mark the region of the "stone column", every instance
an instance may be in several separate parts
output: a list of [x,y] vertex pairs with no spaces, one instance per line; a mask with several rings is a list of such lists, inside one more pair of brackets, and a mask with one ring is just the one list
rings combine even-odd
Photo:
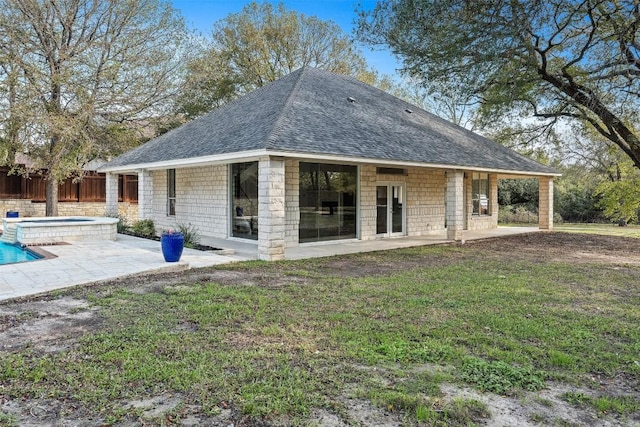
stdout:
[[300,179],[299,170],[299,160],[288,159],[285,163],[286,174],[285,177],[285,206],[286,214],[285,231],[286,247],[295,247],[299,246],[300,205],[299,204],[299,183]]
[[118,216],[118,175],[111,173],[106,173],[106,179],[105,183],[106,187],[106,215],[109,216],[114,217]]
[[259,218],[258,241],[258,249],[259,259],[268,261],[281,260],[285,258],[285,222],[286,218],[285,203],[285,162],[282,158],[266,157],[259,160],[258,193],[258,214]]
[[447,223],[447,239],[454,240],[461,240],[464,226],[463,204],[464,174],[462,171],[454,170],[452,171],[447,171],[446,198],[446,212],[445,212]]
[[497,174],[489,174],[489,202],[491,218],[491,228],[497,228],[498,226],[499,207],[498,198],[498,181]]
[[542,230],[553,230],[553,177],[539,177],[539,228]]
[[152,219],[153,215],[153,178],[150,171],[142,169],[138,171],[138,220],[148,219]]

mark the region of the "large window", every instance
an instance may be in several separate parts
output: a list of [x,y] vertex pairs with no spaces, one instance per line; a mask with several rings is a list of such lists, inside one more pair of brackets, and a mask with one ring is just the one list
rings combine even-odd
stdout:
[[175,169],[168,169],[167,172],[167,216],[175,216],[176,212],[176,180]]
[[246,162],[246,163],[231,164],[232,199],[232,236],[235,237],[257,240],[258,236],[258,162]]
[[309,163],[300,162],[300,182],[299,187],[300,211],[299,242],[311,242],[355,238],[357,237],[356,229],[357,173],[357,167],[355,166]]
[[489,207],[490,194],[489,193],[489,178],[487,173],[480,173],[474,172],[472,175],[472,191],[473,213],[475,215],[488,215],[491,213]]

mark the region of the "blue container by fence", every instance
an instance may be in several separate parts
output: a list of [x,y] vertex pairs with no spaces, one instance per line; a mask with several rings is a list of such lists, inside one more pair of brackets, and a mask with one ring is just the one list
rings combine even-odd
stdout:
[[6,213],[6,217],[9,218],[18,218],[19,216],[19,212],[15,211],[7,211]]
[[184,235],[181,233],[163,233],[161,237],[161,246],[163,255],[166,262],[177,262],[180,258],[183,251],[184,245]]

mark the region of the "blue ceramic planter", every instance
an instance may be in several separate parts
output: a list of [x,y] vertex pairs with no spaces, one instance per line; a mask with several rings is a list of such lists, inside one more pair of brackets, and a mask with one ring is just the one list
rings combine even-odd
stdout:
[[163,255],[166,262],[177,262],[180,258],[183,251],[184,245],[184,235],[181,233],[163,233],[161,237],[161,246]]

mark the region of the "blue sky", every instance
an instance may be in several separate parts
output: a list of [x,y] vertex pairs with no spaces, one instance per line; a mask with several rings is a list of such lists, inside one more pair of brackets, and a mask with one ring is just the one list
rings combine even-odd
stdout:
[[[172,3],[175,9],[179,10],[185,18],[188,25],[206,36],[210,35],[214,22],[224,18],[229,14],[239,12],[250,0],[173,0]],[[352,31],[355,25],[356,15],[355,10],[358,4],[358,0],[287,0],[283,2],[288,9],[295,10],[306,15],[315,16],[324,20],[332,20],[342,28],[347,34],[352,35]],[[372,50],[368,47],[360,46],[361,50],[371,67],[384,74],[394,74],[399,65],[393,56],[388,51]],[[359,0],[362,7],[366,9],[372,9],[377,1],[371,0]],[[279,3],[277,0],[271,3]]]

